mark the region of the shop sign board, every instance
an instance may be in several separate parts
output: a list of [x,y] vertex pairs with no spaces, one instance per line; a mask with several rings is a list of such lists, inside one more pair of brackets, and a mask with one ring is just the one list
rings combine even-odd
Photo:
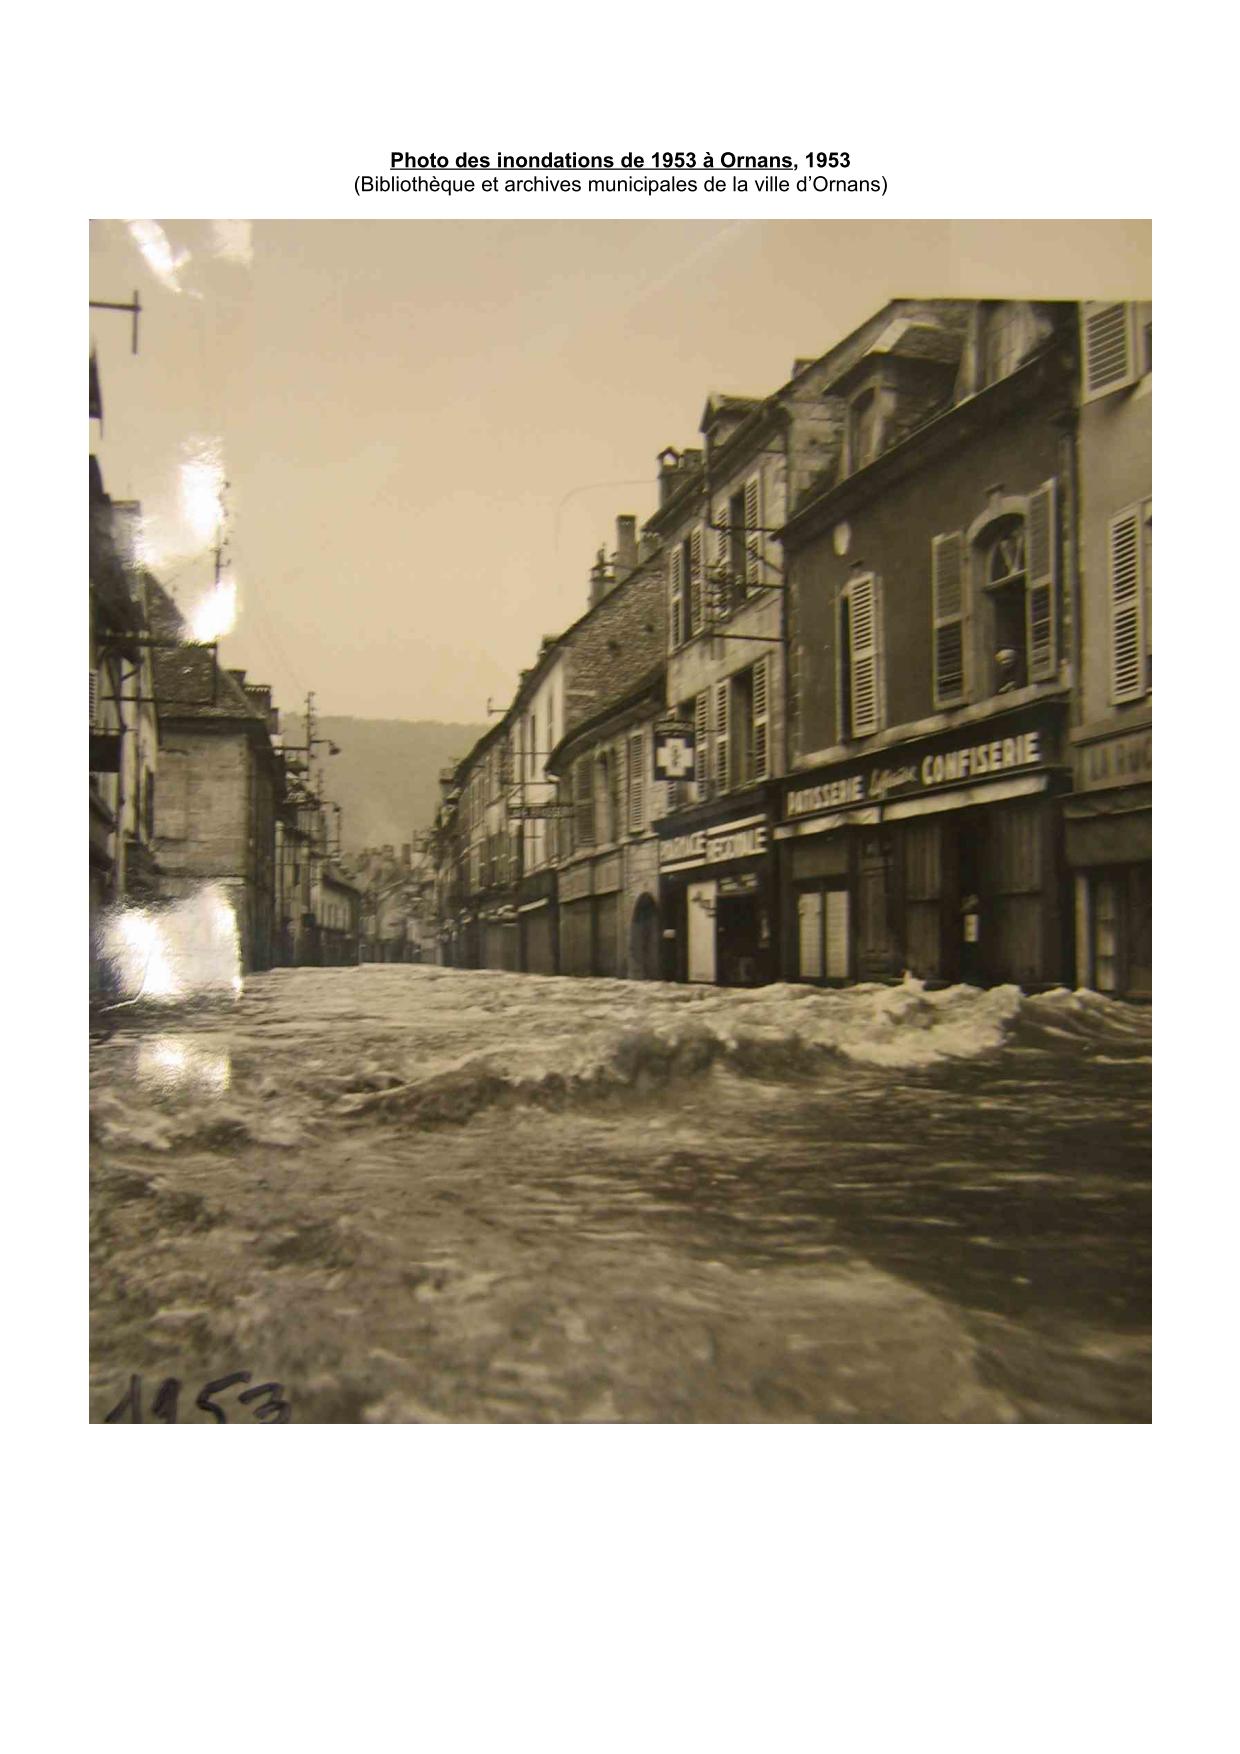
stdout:
[[558,886],[560,902],[567,902],[587,897],[591,894],[591,866],[587,863],[560,873]]
[[768,826],[764,818],[753,818],[738,822],[720,824],[660,840],[659,859],[661,868],[681,868],[765,855],[768,849]]
[[897,746],[855,763],[843,764],[828,777],[812,782],[794,779],[787,783],[784,798],[784,819],[794,820],[823,813],[879,805],[892,800],[925,795],[958,785],[968,785],[1045,769],[1054,762],[1058,743],[1057,723],[1044,712],[1034,712],[1006,716]]
[[574,804],[547,801],[539,803],[508,805],[507,815],[510,821],[562,820],[574,816]]
[[1152,782],[1152,726],[1140,730],[1080,746],[1077,752],[1077,785],[1080,790],[1093,790],[1116,786],[1147,784]]

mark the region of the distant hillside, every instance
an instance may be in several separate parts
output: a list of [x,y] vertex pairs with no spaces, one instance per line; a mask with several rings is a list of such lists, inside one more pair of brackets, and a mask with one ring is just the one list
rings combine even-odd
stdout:
[[[416,830],[430,826],[439,798],[438,771],[469,751],[486,726],[324,716],[316,720],[316,735],[333,739],[342,753],[328,758],[324,749],[315,752],[324,758],[326,796],[342,806],[342,841],[345,852],[390,844],[398,850]],[[295,744],[304,740],[303,720],[297,713],[284,712],[280,717],[286,743]]]

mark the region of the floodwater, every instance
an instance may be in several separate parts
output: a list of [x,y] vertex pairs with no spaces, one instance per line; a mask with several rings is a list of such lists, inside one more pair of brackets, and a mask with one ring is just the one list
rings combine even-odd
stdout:
[[[115,1033],[92,1044],[92,1418],[152,1418],[159,1386],[175,1378],[177,1419],[213,1420],[194,1404],[207,1383],[250,1373],[210,1397],[227,1421],[272,1417],[283,1402],[292,1421],[1146,1421],[1150,1416],[1150,1014],[1092,994],[868,986],[835,993],[785,985],[752,991],[393,966],[281,971],[250,978],[237,1000],[117,1011]],[[246,1385],[282,1384],[243,1404]]]

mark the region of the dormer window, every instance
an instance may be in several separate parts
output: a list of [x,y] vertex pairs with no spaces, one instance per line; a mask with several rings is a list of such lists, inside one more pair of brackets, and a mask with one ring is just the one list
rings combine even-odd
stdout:
[[855,472],[873,461],[878,451],[878,398],[874,389],[869,389],[854,398],[849,407],[849,456],[850,472]]
[[1012,373],[1020,363],[1028,342],[1028,323],[1024,308],[1018,303],[1004,302],[985,305],[982,311],[981,360],[983,387],[995,384]]

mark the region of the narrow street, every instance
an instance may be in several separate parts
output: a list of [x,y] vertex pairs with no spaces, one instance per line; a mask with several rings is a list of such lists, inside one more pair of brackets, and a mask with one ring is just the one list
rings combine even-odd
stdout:
[[[1149,1418],[1150,1012],[1085,993],[863,986],[837,992],[782,985],[748,991],[404,966],[280,971],[249,978],[237,1001],[116,1013],[115,1032],[92,1044],[92,1420],[103,1420],[140,1376],[143,1420],[167,1378],[182,1384],[178,1419],[211,1420],[194,1402],[203,1384],[247,1371],[254,1385],[279,1382],[293,1421],[1138,1421]],[[215,1398],[229,1421],[251,1418],[235,1384]]]

